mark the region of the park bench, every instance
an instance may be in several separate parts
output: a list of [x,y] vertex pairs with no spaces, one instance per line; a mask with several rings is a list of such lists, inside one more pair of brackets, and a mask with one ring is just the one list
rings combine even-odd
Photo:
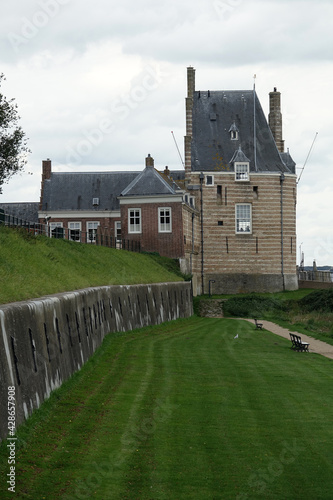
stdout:
[[262,329],[263,327],[263,323],[259,323],[257,319],[254,319],[256,327],[256,329]]
[[309,343],[303,342],[301,339],[301,337],[295,334],[290,333],[291,343],[292,341],[292,346],[291,348],[297,351],[305,352],[309,352]]

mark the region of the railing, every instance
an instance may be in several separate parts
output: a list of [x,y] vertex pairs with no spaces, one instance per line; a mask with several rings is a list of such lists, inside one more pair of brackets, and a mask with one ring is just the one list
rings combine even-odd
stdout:
[[123,239],[112,235],[110,230],[106,228],[102,230],[99,226],[97,229],[91,229],[86,232],[78,229],[74,229],[59,227],[52,228],[49,224],[30,222],[13,215],[5,213],[4,210],[0,209],[0,225],[4,225],[8,227],[19,227],[34,235],[42,235],[59,239],[65,239],[81,243],[90,244],[112,248],[121,249],[134,252],[141,252],[141,246],[140,241],[134,240]]

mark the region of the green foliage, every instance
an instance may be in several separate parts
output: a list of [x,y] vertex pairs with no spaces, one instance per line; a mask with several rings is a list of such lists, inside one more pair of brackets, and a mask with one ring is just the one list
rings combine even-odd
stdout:
[[[0,194],[1,192],[1,185],[5,182],[9,180],[11,176],[23,169],[27,161],[26,157],[29,151],[25,134],[20,126],[18,125],[19,119],[17,107],[13,99],[7,100],[5,96],[0,93]],[[5,78],[3,74],[0,74],[0,85]]]
[[269,297],[264,297],[258,294],[250,294],[252,295],[234,297],[227,300],[224,306],[224,313],[229,316],[249,318],[261,318],[264,314],[268,313],[285,311],[286,307],[285,304],[277,299]]
[[333,312],[333,289],[329,289],[325,290],[318,290],[313,292],[305,297],[299,301],[299,305],[304,312],[310,312],[314,311],[323,312]]
[[49,238],[42,236],[35,236],[23,229],[16,229],[0,226],[0,303],[4,303],[93,286],[131,284],[181,281],[179,273],[175,274],[166,264],[169,259],[152,258],[148,255],[139,254],[126,251],[79,243],[66,240]]

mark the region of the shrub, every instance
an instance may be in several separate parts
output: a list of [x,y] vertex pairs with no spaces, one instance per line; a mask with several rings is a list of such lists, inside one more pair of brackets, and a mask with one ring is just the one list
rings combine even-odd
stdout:
[[318,311],[323,312],[333,312],[333,289],[326,290],[321,290],[315,291],[306,296],[299,301],[299,304],[302,310],[306,312]]
[[224,305],[224,314],[237,317],[244,317],[251,318],[262,317],[265,313],[270,312],[280,312],[285,311],[287,305],[273,298],[267,297],[262,297],[254,294],[243,297],[237,297],[231,298],[226,301]]

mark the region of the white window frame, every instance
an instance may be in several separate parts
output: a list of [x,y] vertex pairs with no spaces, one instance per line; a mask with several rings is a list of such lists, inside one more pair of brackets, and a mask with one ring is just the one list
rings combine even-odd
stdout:
[[[68,239],[72,241],[80,242],[81,241],[81,237],[82,223],[77,221],[72,221],[74,222],[68,222]],[[78,235],[78,239],[72,232],[72,231],[76,233]],[[78,230],[78,234],[77,232]]]
[[49,235],[50,237],[54,237],[52,233],[54,229],[59,228],[63,228],[63,222],[49,222],[48,226],[49,228]]
[[[128,211],[128,233],[131,234],[140,234],[142,231],[142,225],[141,208],[129,208]],[[130,221],[132,220],[133,222]]]
[[[96,221],[88,221],[86,222],[87,234],[87,242],[91,243],[95,243],[96,241],[97,228],[100,226],[100,222]],[[90,235],[92,235],[92,238],[90,238]]]
[[230,132],[230,136],[231,140],[238,140],[238,131],[236,130],[231,130]]
[[234,170],[235,168],[235,181],[240,182],[245,182],[250,180],[249,171],[249,163],[245,162],[241,162],[239,163],[235,163]]
[[114,231],[115,233],[115,237],[117,242],[121,241],[121,221],[115,221],[115,227]]
[[235,230],[236,234],[252,234],[252,205],[249,203],[240,203],[235,205]]
[[[205,175],[205,186],[212,187],[214,186],[214,175]],[[211,178],[212,182],[210,183],[208,183],[208,178]]]
[[[158,229],[159,233],[171,233],[172,231],[172,211],[171,207],[159,207],[158,210]],[[168,223],[167,219],[169,219]]]

